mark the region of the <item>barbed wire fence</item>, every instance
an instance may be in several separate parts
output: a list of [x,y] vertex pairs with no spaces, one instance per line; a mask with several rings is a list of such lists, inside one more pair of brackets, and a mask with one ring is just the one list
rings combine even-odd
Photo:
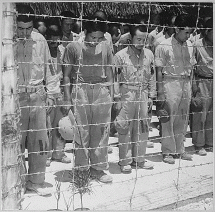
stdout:
[[[28,176],[29,174],[21,174],[22,158],[26,154],[22,154],[20,148],[20,141],[21,133],[33,131],[30,129],[26,131],[21,131],[19,126],[20,122],[20,110],[23,108],[36,108],[42,106],[28,106],[20,107],[18,100],[19,90],[17,83],[17,66],[19,65],[14,59],[13,46],[16,41],[15,37],[16,27],[16,8],[14,3],[3,3],[2,18],[3,27],[2,48],[3,52],[2,69],[2,126],[1,133],[2,137],[2,209],[20,209],[22,197],[21,192],[22,188],[21,181],[22,176]],[[129,184],[130,188],[130,193],[127,194],[125,198],[118,198],[113,201],[108,202],[102,209],[109,209],[109,206],[117,203],[123,206],[123,204],[128,204],[130,210],[135,210],[143,207],[147,208],[150,203],[145,202],[141,204],[136,202],[138,201],[142,195],[147,195],[147,191],[141,191],[138,186],[140,181],[150,177],[174,171],[178,172],[175,181],[176,194],[175,203],[175,209],[181,199],[183,186],[180,189],[180,181],[181,173],[188,168],[194,168],[200,166],[205,166],[214,164],[212,160],[208,162],[183,166],[181,164],[181,159],[179,159],[179,163],[177,168],[172,168],[168,170],[152,173],[142,175],[137,167],[135,169],[135,176],[128,179],[117,182],[113,182],[111,186],[118,185]],[[86,16],[87,6],[88,2],[77,3],[77,7],[80,14],[73,20],[86,21],[90,20]],[[198,22],[201,8],[212,8],[212,5],[202,5],[199,3],[194,3],[187,6],[187,7],[192,8],[196,11],[197,15],[196,30],[198,27]],[[139,3],[131,2],[132,5],[141,5],[141,8],[148,6],[148,13],[150,14],[152,8],[161,7],[159,3],[146,2],[142,5]],[[49,14],[29,14],[36,17],[53,18],[65,18],[54,14],[51,10]],[[73,203],[73,210],[76,208],[74,199],[75,191],[72,191],[73,200],[69,201],[64,199],[67,210]],[[162,156],[161,152],[158,153],[146,154],[146,158],[153,161],[154,157]],[[171,4],[166,5],[166,7],[171,8],[171,6],[178,7],[179,12],[186,7],[186,3],[177,5]],[[93,185],[93,190],[99,190],[107,189],[106,185],[97,184]],[[125,25],[133,25],[133,23],[112,21],[105,21],[107,24],[114,23]],[[53,195],[59,192],[63,195],[67,192],[71,193],[71,189],[67,188],[68,189],[57,191],[53,191]],[[38,154],[51,152],[47,149],[46,151],[32,152],[27,154]],[[38,132],[57,129],[52,127],[50,128],[34,130]],[[80,67],[85,65],[80,63],[82,58],[79,58],[79,62],[77,74],[78,76]],[[57,170],[46,171],[45,174],[53,174],[57,172]],[[71,171],[77,169],[86,168],[86,166],[81,167],[71,167]],[[77,149],[73,147],[72,149],[67,147],[64,151],[72,151]],[[149,28],[151,21],[149,16],[147,27]],[[118,147],[123,144],[118,143],[111,146]],[[74,100],[74,104],[69,105],[72,107],[76,107],[76,101]],[[158,138],[149,138],[149,141],[154,141]],[[153,187],[152,192],[160,192]],[[83,127],[83,125],[77,124],[76,128]],[[140,121],[139,115],[137,119],[133,119],[129,121],[135,120]],[[119,160],[110,161],[117,164]],[[104,148],[102,147],[98,147],[94,148],[87,148],[90,149]],[[194,150],[188,152],[192,154],[196,151]],[[75,157],[73,153],[73,165],[74,163]],[[72,177],[71,181],[74,181],[74,173]],[[98,63],[91,66],[100,66]],[[213,128],[206,130],[210,131],[214,129]],[[161,6],[165,8],[165,3]],[[138,140],[140,140],[140,135],[138,135]],[[70,139],[75,141],[75,137]],[[78,86],[78,84],[73,84],[74,86]],[[207,179],[213,178],[207,176]],[[134,192],[138,190],[139,194]],[[99,3],[101,7],[103,3]],[[65,105],[57,105],[61,107]],[[91,125],[98,125],[96,124],[88,124]],[[100,103],[101,105],[107,103]],[[99,123],[105,125],[106,123]],[[153,117],[151,121],[153,122]],[[107,123],[111,124],[112,122]]]

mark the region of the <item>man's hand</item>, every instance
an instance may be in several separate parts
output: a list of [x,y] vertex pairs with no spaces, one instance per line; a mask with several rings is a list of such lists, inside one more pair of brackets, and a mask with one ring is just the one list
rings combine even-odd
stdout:
[[148,98],[148,111],[151,111],[153,104],[153,99],[152,98]]
[[158,93],[157,101],[156,105],[162,105],[165,101],[166,98],[165,97],[164,93]]
[[122,105],[121,101],[119,97],[115,98],[114,97],[114,101],[113,106],[115,110],[119,111],[121,109]]
[[71,101],[63,101],[63,107],[62,105],[61,110],[63,114],[64,115],[68,115],[69,110],[71,109],[72,103]]
[[46,103],[47,107],[46,112],[47,110],[47,114],[51,114],[50,113],[53,107],[54,103],[54,99],[49,97],[47,97]]
[[192,96],[194,96],[194,98],[199,91],[200,93],[200,89],[195,82],[194,84],[193,82],[192,87]]

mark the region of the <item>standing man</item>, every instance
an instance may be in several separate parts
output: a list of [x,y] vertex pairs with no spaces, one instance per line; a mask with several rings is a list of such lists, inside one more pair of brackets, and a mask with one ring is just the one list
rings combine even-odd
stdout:
[[175,22],[175,33],[169,38],[163,41],[157,46],[155,54],[155,61],[157,76],[157,83],[158,101],[166,102],[170,110],[170,120],[165,123],[162,123],[162,137],[161,142],[162,146],[163,162],[173,164],[175,163],[174,157],[179,156],[184,160],[192,160],[192,156],[186,153],[185,150],[183,139],[186,134],[188,123],[188,116],[191,97],[191,81],[193,66],[196,62],[194,56],[193,47],[191,43],[187,41],[195,26],[195,23],[189,15],[183,14],[177,16]]
[[79,39],[79,35],[74,32],[73,31],[76,22],[74,18],[75,16],[75,14],[73,12],[69,11],[63,11],[60,15],[62,18],[60,22],[60,24],[62,31],[63,35],[62,36],[62,42],[59,46],[58,48],[59,48],[61,56],[61,60],[62,59],[65,49],[66,46],[71,42]]
[[47,110],[47,117],[50,122],[50,127],[52,128],[49,140],[50,140],[49,145],[49,150],[54,150],[52,155],[50,151],[47,161],[46,165],[50,167],[51,160],[58,161],[64,163],[71,163],[71,159],[64,154],[64,150],[66,142],[61,136],[58,131],[57,127],[60,119],[64,117],[61,111],[61,107],[63,104],[63,96],[61,92],[60,82],[63,76],[62,71],[62,65],[60,61],[60,57],[58,49],[59,42],[62,38],[62,34],[60,26],[55,23],[56,24],[52,23],[48,26],[47,31],[47,40],[51,56],[50,66],[50,70],[52,74],[51,79],[56,84],[52,83],[53,87],[49,89],[49,92],[48,99],[51,103],[52,100],[52,104]]
[[156,48],[160,43],[166,39],[170,38],[172,35],[173,34],[175,33],[174,23],[176,18],[176,15],[175,14],[165,13],[167,18],[166,19],[165,23],[163,24],[167,26],[167,28],[166,26],[163,32],[164,33],[163,36],[158,37],[160,38],[155,39],[154,44],[153,42],[154,48],[155,50]]
[[144,47],[147,37],[147,28],[143,25],[138,26],[132,26],[130,31],[131,37],[131,45],[117,52],[114,58],[116,72],[120,73],[119,81],[120,85],[120,93],[121,97],[118,103],[118,108],[121,110],[116,118],[115,125],[118,132],[119,144],[119,162],[120,168],[123,173],[127,173],[131,172],[131,166],[138,167],[145,169],[152,169],[154,165],[144,159],[144,157],[146,150],[149,133],[148,110],[151,110],[153,99],[156,95],[155,89],[156,87],[155,74],[153,70],[154,58],[153,53],[148,49]]
[[195,53],[197,62],[196,69],[194,73],[193,88],[193,94],[197,93],[199,88],[200,96],[202,100],[203,106],[203,111],[197,113],[193,113],[191,118],[192,126],[192,136],[193,140],[192,141],[194,145],[196,151],[199,155],[203,156],[207,154],[206,150],[212,151],[213,147],[213,18],[208,19],[203,27],[207,29],[204,34],[204,37],[196,41],[194,45],[195,45],[196,51]]
[[[49,67],[49,59],[51,58],[48,45],[44,37],[39,33],[33,31],[33,27],[34,11],[29,5],[17,4],[17,10],[18,14],[17,19],[17,34],[18,38],[15,44],[15,58],[18,64],[18,77],[19,99],[21,111],[20,124],[21,122],[21,142],[20,144],[23,155],[25,151],[25,143],[27,138],[28,160],[28,174],[26,178],[26,189],[34,191],[41,196],[50,194],[44,186],[48,145],[48,139],[46,125],[46,100],[47,94],[46,89],[48,92],[51,84],[50,80],[51,74]],[[48,101],[48,105],[53,104]],[[30,15],[23,15],[21,14],[32,14]],[[23,182],[23,183],[25,187],[25,182]],[[23,162],[25,165],[25,160]]]
[[108,148],[109,132],[111,117],[111,110],[113,99],[113,84],[112,61],[112,53],[110,48],[106,42],[102,42],[107,28],[105,23],[101,22],[99,18],[87,22],[85,26],[85,37],[83,41],[70,43],[66,48],[63,60],[64,66],[64,89],[65,99],[68,105],[67,110],[72,106],[81,137],[81,141],[82,145],[77,145],[77,148],[75,152],[75,167],[82,169],[88,169],[90,166],[91,177],[96,179],[101,182],[106,183],[112,182],[112,177],[106,174],[104,170],[108,169]]

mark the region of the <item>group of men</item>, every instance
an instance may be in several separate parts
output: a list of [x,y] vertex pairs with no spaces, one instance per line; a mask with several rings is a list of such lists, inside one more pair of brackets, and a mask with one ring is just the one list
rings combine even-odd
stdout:
[[[26,14],[34,14],[33,10],[29,5],[17,4],[17,41],[14,46],[15,58],[18,64],[19,99],[21,111],[21,128],[22,136],[20,144],[23,154],[28,148],[28,175],[23,180],[23,185],[26,189],[34,191],[41,195],[48,195],[44,186],[46,166],[50,166],[51,160],[70,164],[71,160],[64,152],[66,140],[73,140],[75,144],[75,168],[83,170],[89,169],[92,178],[104,183],[112,182],[112,177],[105,172],[108,168],[108,144],[111,122],[113,122],[118,135],[119,145],[119,165],[122,173],[130,173],[133,168],[153,169],[153,164],[145,159],[145,155],[149,136],[150,115],[153,102],[157,102],[162,111],[166,108],[168,119],[160,119],[162,137],[161,142],[163,161],[171,164],[175,163],[175,159],[192,160],[192,156],[185,152],[184,141],[188,125],[191,96],[199,94],[202,98],[203,108],[200,113],[192,114],[193,143],[198,154],[206,155],[205,149],[211,149],[213,145],[212,131],[213,53],[213,42],[212,17],[205,22],[206,29],[200,38],[193,43],[189,41],[196,25],[190,16],[185,14],[169,16],[169,22],[160,30],[158,26],[149,33],[145,17],[135,18],[135,24],[130,24],[129,31],[123,34],[118,25],[110,25],[108,30],[106,13],[98,10],[93,16],[83,22],[83,26],[76,22],[73,13],[69,11],[65,11],[59,16],[63,17],[58,25],[56,19],[50,20],[44,31],[44,26],[40,24],[34,30],[34,16]],[[26,176],[25,158],[23,158],[23,165],[21,171],[22,176]],[[114,119],[111,119],[111,113],[115,109]],[[78,30],[72,31],[75,25]]]

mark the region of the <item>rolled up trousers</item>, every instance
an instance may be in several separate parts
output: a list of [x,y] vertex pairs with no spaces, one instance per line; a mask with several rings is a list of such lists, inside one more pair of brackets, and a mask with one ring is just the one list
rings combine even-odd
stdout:
[[199,147],[203,147],[206,144],[210,146],[213,146],[213,79],[200,79],[199,77],[195,77],[198,82],[198,86],[200,89],[200,94],[202,99],[203,105],[203,111],[199,112],[194,112],[191,117],[192,125],[192,142],[195,146]]
[[73,87],[72,97],[73,101],[74,109],[74,114],[78,127],[79,132],[81,136],[81,141],[82,145],[75,144],[77,148],[75,152],[75,166],[80,167],[84,169],[89,169],[89,163],[91,167],[97,170],[103,170],[108,169],[108,156],[107,149],[108,145],[109,135],[111,116],[111,109],[112,105],[109,91],[108,87],[104,86],[100,84],[81,84]]
[[146,150],[146,147],[149,134],[148,100],[148,91],[141,91],[128,89],[121,86],[120,88],[121,98],[122,107],[115,121],[116,129],[118,131],[119,147],[119,165],[126,165],[131,164],[133,160],[137,162],[143,162]]
[[162,123],[162,128],[161,149],[163,154],[174,153],[182,153],[185,151],[184,144],[183,140],[186,134],[188,125],[189,109],[191,97],[191,83],[189,77],[171,77],[165,76],[163,81],[164,85],[164,91],[166,100],[170,108],[170,119],[167,123]]
[[[45,91],[43,88],[38,91],[34,93],[19,93],[19,99],[21,111],[20,124],[21,122],[21,148],[23,155],[25,151],[25,142],[27,137],[28,161],[28,175],[25,179],[37,184],[41,184],[44,182],[45,178],[46,165],[48,146],[48,138],[46,126],[46,118],[45,97]],[[23,164],[26,169],[25,162],[25,157],[23,157]],[[22,174],[26,173],[22,169]]]

